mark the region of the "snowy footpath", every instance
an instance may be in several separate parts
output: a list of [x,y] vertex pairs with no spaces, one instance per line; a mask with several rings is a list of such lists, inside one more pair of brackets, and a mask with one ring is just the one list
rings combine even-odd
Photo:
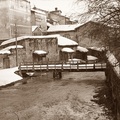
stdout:
[[0,86],[3,86],[11,83],[22,79],[22,77],[14,73],[14,72],[18,70],[18,67],[16,67],[12,68],[4,69],[0,70]]

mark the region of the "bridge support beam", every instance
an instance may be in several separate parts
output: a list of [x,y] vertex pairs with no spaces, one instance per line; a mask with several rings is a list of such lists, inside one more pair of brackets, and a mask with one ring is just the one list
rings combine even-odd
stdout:
[[62,77],[62,72],[60,71],[55,70],[54,72],[53,70],[53,78],[56,79],[61,79]]

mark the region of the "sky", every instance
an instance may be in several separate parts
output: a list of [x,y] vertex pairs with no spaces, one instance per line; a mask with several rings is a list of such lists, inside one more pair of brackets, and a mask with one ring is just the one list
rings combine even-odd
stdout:
[[44,10],[53,11],[55,8],[56,7],[60,10],[61,10],[63,15],[64,15],[69,12],[74,12],[78,11],[78,7],[80,12],[81,12],[85,11],[86,7],[85,9],[85,3],[82,2],[78,5],[74,7],[73,8],[73,4],[75,0],[29,0],[31,3],[32,8],[35,4],[35,6]]
[[69,11],[71,7],[74,0],[28,0],[31,2],[31,6],[35,5],[36,7],[46,10],[51,11],[55,9],[56,6],[59,10],[62,10],[63,14],[64,14]]

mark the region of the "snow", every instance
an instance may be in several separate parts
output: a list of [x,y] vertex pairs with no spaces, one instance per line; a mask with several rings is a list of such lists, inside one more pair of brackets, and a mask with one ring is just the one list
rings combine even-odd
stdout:
[[114,68],[119,75],[120,73],[120,64],[113,54],[112,53],[111,54],[109,50],[106,55],[108,59],[108,60],[114,67]]
[[[12,45],[14,46],[9,46],[1,50],[0,51],[4,51],[12,49],[16,49],[16,45]],[[17,48],[21,48],[20,49],[24,47],[20,45],[17,45]]]
[[69,48],[65,47],[67,48],[64,48],[60,51],[64,52],[73,53],[75,51],[73,49]]
[[[12,49],[16,49],[16,45],[12,45],[14,46],[9,46],[1,50],[0,49],[0,54],[11,54],[10,50]],[[17,45],[17,48],[23,48],[23,46],[19,45]]]
[[80,59],[74,58],[72,59],[68,59],[68,63],[85,63],[85,61]]
[[36,54],[40,54],[38,55],[43,54],[47,54],[47,52],[42,50],[35,50],[34,53]]
[[[36,12],[40,14],[44,14],[45,16],[46,13],[42,11],[31,8],[33,9],[30,10]],[[46,12],[47,12],[47,11],[46,10]]]
[[83,25],[84,24],[74,24],[70,25],[54,25],[50,26],[50,27],[47,31],[47,32],[51,32],[64,31],[73,31],[77,28]]
[[0,70],[0,86],[3,86],[11,83],[22,79],[23,78],[18,75],[14,73],[14,72],[18,70],[18,67],[15,67],[13,68],[4,69]]
[[32,26],[32,31],[33,33],[36,29],[37,28],[39,27],[37,26]]
[[88,47],[91,49],[98,51],[104,51],[106,49],[104,47],[98,48],[100,47]]
[[89,51],[85,48],[80,46],[77,46],[77,50],[81,52],[87,52]]
[[[58,45],[63,46],[69,46],[74,45],[72,46],[77,45],[78,45],[78,43],[70,39],[63,37],[58,34],[54,34],[56,35],[52,35],[38,36],[27,36],[17,37],[17,41],[19,41],[27,39],[40,39],[44,38],[42,39],[49,38],[57,38],[58,40]],[[6,45],[10,43],[16,42],[16,39],[14,38],[7,40],[3,42],[2,42],[1,46]]]
[[56,37],[58,38],[58,45],[61,46],[77,46],[78,44],[78,43],[72,40],[65,37],[60,36]]
[[48,22],[47,23],[47,27],[48,25],[49,27],[53,25]]
[[87,60],[91,60],[89,61],[94,60],[92,61],[99,59],[97,57],[89,55],[87,55]]
[[3,54],[1,55],[6,54],[10,54],[12,53],[8,50],[4,50],[6,51],[0,51],[0,54]]

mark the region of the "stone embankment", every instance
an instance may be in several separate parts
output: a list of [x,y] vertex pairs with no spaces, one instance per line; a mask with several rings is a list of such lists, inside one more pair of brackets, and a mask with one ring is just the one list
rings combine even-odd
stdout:
[[114,55],[109,52],[108,52],[106,56],[107,56],[107,68],[105,72],[106,76],[106,80],[111,91],[113,104],[114,106],[114,112],[116,117],[115,120],[120,120],[120,65],[119,60],[118,62]]

